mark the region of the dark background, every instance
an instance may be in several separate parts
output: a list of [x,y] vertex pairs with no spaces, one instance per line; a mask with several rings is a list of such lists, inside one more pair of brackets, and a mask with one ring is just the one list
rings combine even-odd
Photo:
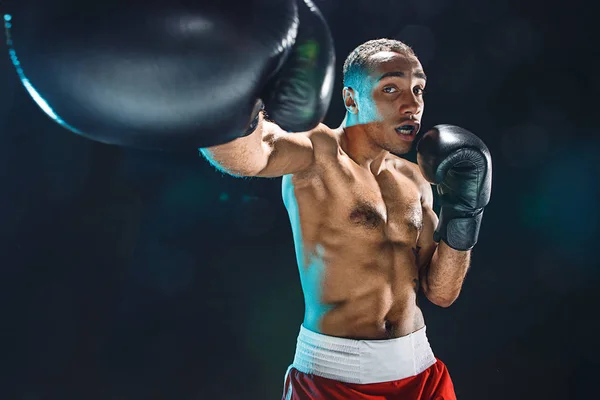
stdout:
[[[20,84],[7,56],[0,58],[0,399],[277,399],[281,393],[284,373],[292,360],[303,308],[290,228],[280,197],[280,179],[235,179],[215,171],[193,151],[175,154],[124,149],[86,141],[52,123],[34,104]],[[580,399],[597,397],[599,312],[598,214],[600,141],[595,123],[600,85],[597,12],[568,1],[559,6],[544,1],[408,0],[316,0],[331,26],[336,45],[338,72],[347,54],[360,42],[379,37],[396,37],[413,46],[429,77],[423,126],[445,123],[461,125],[482,137],[492,151],[494,166],[492,201],[485,212],[480,239],[461,297],[448,310],[421,301],[434,351],[449,367],[459,399]],[[337,127],[343,117],[340,72],[326,123]]]

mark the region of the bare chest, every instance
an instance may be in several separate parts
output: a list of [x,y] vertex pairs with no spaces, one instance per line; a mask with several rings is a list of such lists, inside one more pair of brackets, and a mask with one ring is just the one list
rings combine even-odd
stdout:
[[365,170],[342,164],[306,181],[297,181],[295,195],[305,223],[325,225],[333,229],[343,230],[346,234],[350,234],[367,237],[378,241],[382,240],[400,243],[414,243],[422,228],[423,221],[420,190],[412,179],[396,170],[386,170],[376,176]]
[[409,179],[396,172],[387,171],[376,177],[370,176],[358,177],[350,186],[341,207],[344,212],[339,217],[347,223],[350,229],[361,229],[370,235],[380,230],[391,242],[413,242],[422,227],[422,210],[419,191],[414,183]]

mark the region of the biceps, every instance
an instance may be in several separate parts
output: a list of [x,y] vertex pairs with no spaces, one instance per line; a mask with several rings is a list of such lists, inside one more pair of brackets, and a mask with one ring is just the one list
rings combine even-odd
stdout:
[[257,175],[263,177],[277,177],[302,171],[312,165],[314,157],[314,152],[312,142],[306,133],[288,133],[276,127],[274,132],[271,132],[265,135],[263,144],[266,148],[268,155],[268,161],[266,167]]

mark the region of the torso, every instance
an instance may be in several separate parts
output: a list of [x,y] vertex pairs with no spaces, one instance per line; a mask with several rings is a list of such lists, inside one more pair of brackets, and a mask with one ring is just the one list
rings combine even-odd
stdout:
[[303,324],[307,329],[327,335],[359,339],[381,339],[404,336],[424,327],[424,318],[416,302],[418,283],[417,243],[423,222],[420,189],[413,176],[414,164],[391,155],[384,162],[383,168],[376,174],[356,164],[341,148],[336,134],[330,131],[313,140],[316,161],[310,169],[299,174],[283,176],[283,197],[292,225],[297,259],[305,301],[305,316]]

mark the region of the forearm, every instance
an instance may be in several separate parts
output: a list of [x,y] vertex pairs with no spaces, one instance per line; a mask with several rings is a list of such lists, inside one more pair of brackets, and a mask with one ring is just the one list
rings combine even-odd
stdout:
[[269,145],[264,141],[263,128],[265,124],[261,113],[259,122],[255,130],[250,134],[227,143],[207,148],[200,149],[200,153],[217,169],[234,176],[255,176],[267,165],[269,153]]
[[439,306],[444,307],[450,306],[458,297],[470,264],[470,259],[471,251],[460,251],[453,249],[444,242],[442,240],[437,247],[427,267],[423,269],[421,280],[423,283],[423,289],[426,296],[430,301]]

